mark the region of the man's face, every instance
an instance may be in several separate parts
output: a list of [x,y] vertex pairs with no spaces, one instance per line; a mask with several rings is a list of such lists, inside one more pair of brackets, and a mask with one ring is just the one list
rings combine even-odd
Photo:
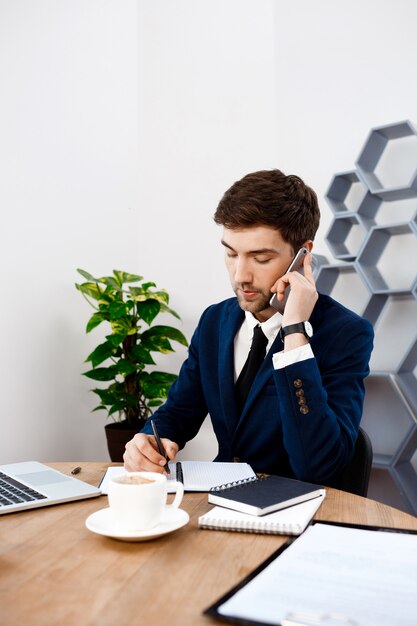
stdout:
[[252,313],[260,321],[265,321],[277,311],[268,305],[272,294],[270,288],[286,271],[294,256],[294,252],[290,244],[284,241],[279,231],[267,226],[255,226],[241,229],[232,229],[224,228],[223,232],[222,243],[225,248],[225,260],[232,286],[241,308]]

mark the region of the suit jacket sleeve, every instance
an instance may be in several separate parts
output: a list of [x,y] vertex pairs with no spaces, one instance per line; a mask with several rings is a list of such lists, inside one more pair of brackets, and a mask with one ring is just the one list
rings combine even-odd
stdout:
[[[174,382],[170,388],[166,402],[153,415],[160,436],[171,440],[177,443],[181,450],[189,440],[196,436],[208,412],[201,380],[199,358],[199,348],[201,328],[204,323],[205,312],[203,313],[198,326],[193,335],[190,344],[187,358],[181,368],[178,379]],[[152,429],[149,423],[141,431],[147,434],[152,434]]]
[[373,344],[373,330],[368,322],[356,316],[352,316],[337,326],[325,324],[323,330],[312,345],[315,358],[296,363],[274,372],[279,402],[279,410],[282,420],[283,442],[288,455],[290,464],[297,478],[331,484],[352,456],[362,413],[364,396],[364,380],[369,372],[369,360]]

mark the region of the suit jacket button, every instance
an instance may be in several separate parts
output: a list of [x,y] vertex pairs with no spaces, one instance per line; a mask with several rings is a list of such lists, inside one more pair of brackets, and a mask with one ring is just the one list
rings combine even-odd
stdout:
[[309,409],[307,405],[301,405],[299,411],[300,409],[300,412],[304,415],[306,415],[309,411]]
[[293,382],[294,387],[299,388],[302,386],[302,383],[301,379],[295,379]]
[[296,393],[295,391],[295,395],[298,397],[300,397],[304,396],[304,391],[301,387],[300,389],[297,389]]
[[240,458],[236,456],[233,457],[233,462],[240,463]]
[[298,404],[301,405],[306,405],[307,403],[306,399],[304,398],[306,397],[299,397],[298,400]]

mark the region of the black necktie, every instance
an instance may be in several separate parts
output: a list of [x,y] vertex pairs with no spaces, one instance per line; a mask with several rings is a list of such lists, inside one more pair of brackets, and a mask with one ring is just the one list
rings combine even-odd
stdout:
[[251,347],[246,361],[235,385],[237,402],[239,413],[241,413],[251,386],[258,370],[265,356],[268,340],[258,324],[254,329],[254,333]]

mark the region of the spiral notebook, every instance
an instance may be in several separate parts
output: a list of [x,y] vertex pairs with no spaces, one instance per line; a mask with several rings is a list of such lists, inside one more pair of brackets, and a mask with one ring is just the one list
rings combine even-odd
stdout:
[[[168,492],[171,492],[170,482],[177,480],[183,483],[185,491],[199,491],[206,492],[215,487],[227,481],[229,485],[233,483],[248,479],[255,479],[256,475],[250,465],[246,463],[224,462],[194,461],[169,462],[171,473],[167,482]],[[113,466],[106,469],[106,473],[99,486],[103,494],[108,494],[108,478],[124,474],[125,470],[123,466]]]
[[306,528],[323,501],[325,497],[325,492],[313,499],[260,517],[217,506],[212,509],[207,513],[199,517],[198,522],[200,528],[212,530],[221,530],[241,532],[248,532],[268,534],[300,535]]

